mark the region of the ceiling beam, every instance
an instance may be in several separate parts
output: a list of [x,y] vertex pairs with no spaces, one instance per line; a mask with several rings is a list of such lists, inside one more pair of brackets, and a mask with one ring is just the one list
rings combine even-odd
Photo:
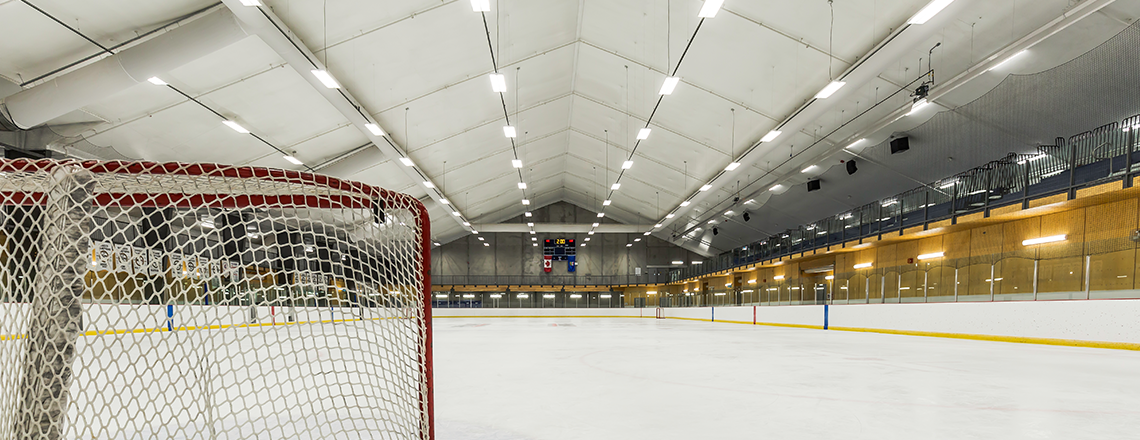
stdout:
[[[533,230],[539,233],[564,233],[587,234],[592,228],[596,233],[609,234],[641,234],[646,232],[646,227],[634,225],[605,223],[595,227],[588,223],[580,224],[534,223]],[[532,228],[523,223],[499,223],[497,224],[486,224],[472,225],[481,233],[528,233]]]
[[[326,67],[283,21],[278,18],[268,6],[244,6],[240,0],[222,0],[229,10],[251,29],[316,91],[361,132],[371,143],[375,145],[389,158],[408,158],[405,148],[399,145],[390,135],[391,130],[384,130],[383,136],[374,134],[365,126],[369,124],[379,124],[356,98],[342,85],[335,89],[326,87],[311,71],[318,70],[328,71]],[[399,168],[411,181],[416,183],[433,199],[438,202],[447,196],[416,166],[400,166]],[[448,216],[461,226],[466,221],[463,216]]]

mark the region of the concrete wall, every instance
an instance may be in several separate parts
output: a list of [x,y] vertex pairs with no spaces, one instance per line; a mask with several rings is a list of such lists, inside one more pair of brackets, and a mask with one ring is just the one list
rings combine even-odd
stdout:
[[[672,261],[692,262],[703,257],[663,240],[641,234],[534,234],[538,241],[532,241],[530,233],[483,233],[484,242],[471,235],[432,249],[432,275],[542,275],[542,241],[549,238],[572,238],[587,245],[577,249],[578,266],[576,274],[568,273],[565,262],[555,262],[552,275],[606,276],[611,275],[633,275],[639,266],[648,283],[648,273],[658,272],[663,280],[669,270],[665,268],[650,269],[646,266],[669,266]],[[522,216],[506,221],[506,223],[566,223],[589,224],[598,220],[595,213],[564,202],[559,202],[533,211],[534,216],[528,219]],[[586,237],[592,238],[591,242],[583,242]]]

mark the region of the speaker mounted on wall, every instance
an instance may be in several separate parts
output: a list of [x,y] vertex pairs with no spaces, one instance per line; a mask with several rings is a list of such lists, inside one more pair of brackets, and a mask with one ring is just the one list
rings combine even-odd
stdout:
[[846,161],[846,169],[849,175],[852,175],[856,173],[858,169],[857,166],[856,161],[853,159]]
[[816,180],[812,180],[807,183],[807,187],[809,192],[815,191],[821,189],[821,181],[817,179]]
[[909,137],[902,137],[894,139],[890,142],[891,153],[895,154],[909,150]]

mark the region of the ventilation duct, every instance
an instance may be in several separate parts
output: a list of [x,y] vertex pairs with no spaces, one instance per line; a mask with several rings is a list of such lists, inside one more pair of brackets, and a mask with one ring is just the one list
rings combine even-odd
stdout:
[[159,76],[239,41],[250,35],[228,9],[220,9],[152,39],[74,71],[5,98],[0,104],[0,129],[29,129],[113,95],[155,76]]

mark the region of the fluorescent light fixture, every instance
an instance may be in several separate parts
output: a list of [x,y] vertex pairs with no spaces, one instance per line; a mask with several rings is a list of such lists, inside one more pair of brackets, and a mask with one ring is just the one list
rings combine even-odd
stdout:
[[680,77],[666,77],[662,86],[660,90],[659,94],[664,95],[671,95],[680,81]]
[[303,162],[295,157],[291,155],[286,155],[282,157],[289,162],[296,165],[303,165]]
[[672,264],[675,265],[683,265],[684,263],[684,261],[672,261]]
[[536,231],[532,231],[534,230],[528,232],[532,235],[535,235],[536,233]]
[[435,186],[432,182],[428,181],[423,181],[423,184],[425,187],[430,189],[435,188]]
[[507,138],[516,138],[517,134],[516,128],[514,126],[506,125],[507,126],[503,126],[503,130],[504,134]]
[[262,5],[260,1],[261,0],[241,0],[241,3],[245,6],[260,6]]
[[727,283],[726,282],[725,287],[732,287],[732,283]]
[[400,162],[405,166],[409,167],[414,166],[414,162],[409,158],[405,157],[401,157],[402,158],[399,158]]
[[729,216],[733,215],[735,211],[729,210],[725,212],[724,215]]
[[437,246],[442,246],[442,244],[438,242],[435,242],[434,245]]
[[612,201],[607,199],[608,200],[604,200],[602,204],[603,206],[607,206],[611,205]]
[[865,138],[854,141],[850,144],[846,147],[844,148],[849,149],[850,149],[859,145],[866,141],[866,139]]
[[619,183],[613,183],[615,184],[611,185],[611,190],[619,190],[621,186],[621,184]]
[[707,191],[712,188],[712,185],[708,184],[704,185],[698,190],[702,192]]
[[595,233],[595,231],[592,231],[592,230],[588,232],[588,235],[594,235]]
[[449,200],[445,198],[441,198],[440,201],[441,204],[448,205],[450,204]]
[[594,223],[593,222],[592,227],[596,227],[595,228],[599,226],[601,224],[599,223]]
[[500,294],[492,294],[488,296],[491,298],[498,299],[502,297],[502,295]]
[[456,211],[453,211],[452,214],[453,216],[457,216],[457,217],[461,215],[460,212]]
[[724,0],[705,0],[705,1],[698,15],[699,18],[714,18],[720,9],[722,5]]
[[311,72],[326,88],[333,89],[339,89],[340,86],[331,75],[327,70],[316,69],[318,70],[311,70]]
[[935,252],[937,253],[932,253],[920,255],[917,258],[920,260],[922,260],[940,258],[944,257],[944,252]]
[[624,161],[622,165],[622,169],[631,169],[633,165],[633,161],[629,160],[625,161]]
[[1052,236],[1029,239],[1022,241],[1023,246],[1029,246],[1041,244],[1059,242],[1067,240],[1067,235],[1055,235],[1057,236]]
[[741,164],[737,162],[732,162],[726,166],[725,171],[732,171],[738,168]]
[[524,293],[521,293],[516,295],[516,298],[519,298],[524,299],[529,298],[529,295]]
[[152,77],[147,80],[147,81],[154,85],[163,86],[167,85],[168,83],[157,77]]
[[236,122],[228,120],[225,121],[223,121],[223,124],[240,133],[244,134],[248,134],[251,132]]
[[852,267],[855,269],[858,269],[871,268],[873,264],[872,262],[867,262],[869,263],[864,263],[856,264]]
[[833,280],[834,278],[834,276],[830,275],[824,277],[826,278],[824,279],[829,280]]
[[493,91],[497,93],[503,93],[507,91],[507,88],[504,74],[493,73],[489,75],[489,76]]
[[847,83],[840,81],[832,81],[819,92],[815,95],[815,99],[827,99],[844,86]]
[[[436,298],[448,298],[448,295],[446,294],[438,294],[437,293]],[[243,0],[243,2],[245,1],[247,0]]]
[[588,237],[583,240],[585,241],[590,241],[591,239],[592,238]]
[[215,223],[211,220],[201,220],[199,223],[201,227],[212,229],[216,228],[215,227]]
[[747,282],[751,284],[756,284],[757,282],[757,280],[756,279],[752,279]]
[[681,202],[679,206],[684,207],[688,206],[690,203],[691,202],[687,200],[682,202]]
[[671,213],[665,216],[666,219],[670,219],[675,217],[675,214]]
[[914,24],[919,25],[924,24],[952,3],[955,0],[933,0],[908,20],[908,24]]
[[639,130],[639,131],[636,138],[639,140],[646,140],[649,136],[652,130],[648,128],[643,128]]
[[773,192],[782,190],[784,187],[783,185],[779,184],[778,184],[771,187],[770,190],[771,191]]
[[761,139],[761,142],[771,142],[781,135],[783,133],[780,131],[773,130],[769,132]]
[[523,164],[521,160],[517,159],[513,159],[511,162],[513,168],[522,168]]
[[528,227],[534,227],[534,223],[533,222],[529,222],[527,223]]
[[[490,0],[471,0],[471,5],[474,12],[490,12]],[[524,295],[519,297],[525,297]]]
[[601,298],[608,299],[612,297],[612,295],[610,294],[602,294],[598,296]]
[[376,124],[372,123],[365,124],[365,128],[375,136],[381,136],[379,137],[385,136],[385,132]]
[[702,261],[692,261],[691,264],[695,265],[699,265],[703,263]]
[[527,211],[524,215],[529,218],[530,217],[532,217],[532,212]]
[[525,205],[530,205],[530,200],[528,199],[522,199],[522,204]]
[[1018,52],[1002,61],[996,65],[986,70],[988,71],[986,72],[997,69],[1001,67],[1010,61],[1028,52],[1024,50],[1019,52]]
[[490,246],[489,243],[483,243],[485,247],[489,247]]
[[580,294],[571,294],[570,297],[572,299],[578,299],[582,297],[582,295]]
[[[532,237],[531,240],[533,241],[537,241],[537,238],[536,237]],[[533,235],[533,230],[532,233]]]
[[[660,228],[664,225],[660,223],[654,225],[654,228]],[[647,234],[648,236],[648,233]]]
[[816,165],[811,165],[801,171],[801,173],[808,173],[814,171],[818,168]]
[[519,189],[525,189],[527,188],[527,184],[524,182],[519,182],[517,185]]
[[634,245],[631,243],[627,243],[626,247],[627,245],[627,247],[631,247]]
[[776,275],[778,276],[774,276],[773,279],[778,281],[780,280],[784,280],[785,278],[785,276],[781,275]]
[[556,297],[556,295],[554,294],[545,294],[544,293],[543,298],[548,299],[552,299]]
[[484,237],[479,236],[479,237],[476,238],[480,241],[484,241],[485,240]]
[[468,227],[472,225],[469,222],[465,221],[463,223],[464,226],[468,226]]
[[634,242],[638,242],[641,241],[641,238],[636,238],[634,241]]
[[930,103],[926,98],[922,98],[912,104],[911,110],[907,113],[907,117],[908,116],[912,115],[926,107]]
[[603,218],[605,214],[603,213],[597,213],[597,217],[599,218]]
[[657,291],[646,291],[647,295],[654,295],[658,293]]

